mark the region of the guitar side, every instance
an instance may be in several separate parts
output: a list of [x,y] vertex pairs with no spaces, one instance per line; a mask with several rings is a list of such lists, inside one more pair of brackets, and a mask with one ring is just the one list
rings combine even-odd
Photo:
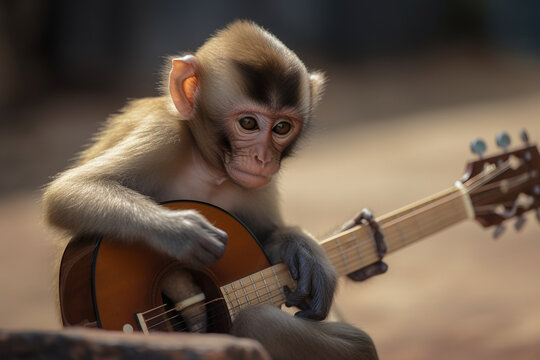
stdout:
[[59,304],[63,326],[80,326],[97,327],[97,320],[94,309],[92,282],[92,266],[96,247],[99,237],[95,236],[83,236],[85,237],[75,238],[70,241],[64,251],[60,265],[59,282]]
[[[127,325],[134,329],[140,329],[134,314],[162,305],[161,287],[162,281],[168,272],[183,267],[179,262],[150,248],[140,241],[122,241],[109,236],[102,239],[90,238],[78,239],[70,243],[66,249],[62,260],[60,276],[60,304],[64,326],[92,324],[105,329],[122,330]],[[215,226],[225,231],[229,236],[226,252],[218,262],[200,272],[192,272],[206,296],[206,301],[222,297],[219,287],[270,266],[269,262],[256,240],[243,224],[224,210],[208,204],[195,202],[171,202],[163,205],[173,210],[197,210]],[[222,300],[216,310],[223,322],[210,330],[214,332],[227,332],[230,326],[230,322],[226,305]]]

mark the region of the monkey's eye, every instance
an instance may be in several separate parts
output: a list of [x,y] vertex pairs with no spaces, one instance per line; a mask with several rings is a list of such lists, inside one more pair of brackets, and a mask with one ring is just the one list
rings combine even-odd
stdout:
[[241,126],[243,129],[251,131],[259,128],[256,120],[252,117],[244,117],[239,120],[240,127]]
[[283,121],[274,126],[272,130],[274,132],[280,135],[284,135],[288,133],[291,129],[291,124],[287,122]]

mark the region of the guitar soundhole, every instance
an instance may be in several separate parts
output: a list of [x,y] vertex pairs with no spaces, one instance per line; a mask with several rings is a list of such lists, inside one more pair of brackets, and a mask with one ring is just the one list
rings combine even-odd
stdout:
[[167,314],[167,318],[163,317],[164,324],[161,330],[163,331],[186,332],[191,332],[191,330],[187,324],[186,321],[180,312],[175,310],[174,302],[163,293],[161,294],[163,303],[165,306],[165,313]]
[[199,286],[200,286],[206,297],[206,307],[208,323],[207,332],[214,333],[227,333],[230,332],[231,322],[227,307],[222,294],[219,288],[211,278],[210,276],[202,272],[192,272],[192,274]]
[[[159,318],[152,321],[155,324],[159,323],[159,326],[151,326],[151,330],[155,331],[178,332],[222,333],[226,333],[230,330],[231,322],[225,302],[219,288],[212,279],[208,273],[188,270],[204,294],[204,299],[200,302],[196,303],[181,311],[175,310],[175,304],[167,295],[160,291],[158,295],[164,306],[163,314]],[[173,270],[169,268],[166,273]]]

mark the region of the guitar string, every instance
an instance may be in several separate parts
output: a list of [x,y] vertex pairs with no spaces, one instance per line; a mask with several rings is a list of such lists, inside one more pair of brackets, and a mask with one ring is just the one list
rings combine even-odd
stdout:
[[[273,286],[277,285],[277,280],[276,282],[270,283],[269,287],[270,291],[268,291],[257,299],[244,296],[241,295],[240,297],[235,293],[236,301],[238,305],[233,306],[229,309],[234,316],[240,308],[242,308],[246,305],[251,305],[251,301],[262,299],[259,303],[275,302],[273,300],[276,298],[283,298],[284,296],[282,289],[278,285],[274,289]],[[218,301],[224,301],[224,298],[218,298],[202,304],[194,304],[193,306],[201,307],[213,302]],[[171,319],[175,318],[179,315],[174,315],[176,316],[169,317],[157,324],[153,324],[149,326],[149,329],[158,326],[162,323],[164,323]],[[277,274],[284,274],[289,271],[279,270],[278,268]],[[160,316],[175,310],[176,309],[172,309],[160,314]],[[155,318],[154,316],[152,319],[145,319],[145,321],[150,321]],[[184,321],[181,321],[175,324],[180,324]],[[247,294],[254,294],[251,292]],[[159,306],[158,308],[163,306]]]
[[[420,207],[411,209],[412,210],[403,215],[382,223],[381,228],[399,223],[420,213],[428,211],[437,206],[444,205],[461,197],[463,193],[456,191],[444,196],[442,198],[425,205],[420,205]],[[508,160],[505,165],[504,162],[497,170],[487,175],[480,173],[470,179],[469,184],[467,184],[467,192],[476,194],[482,191],[478,190],[487,182],[502,174],[510,168]],[[344,244],[343,243],[334,246],[325,248],[326,251],[337,249]],[[339,257],[342,255],[338,253],[333,257]],[[493,184],[498,184],[502,183],[502,180]],[[355,249],[358,249],[356,245]]]
[[[230,311],[234,314],[236,310],[240,309],[247,305],[250,305],[252,301],[259,300],[255,298],[251,299],[246,295],[251,295],[255,293],[255,291],[251,291],[239,297],[235,292],[234,296],[237,298],[236,301],[239,304],[231,307]],[[279,297],[283,297],[281,288],[277,287],[269,293],[273,293],[277,292],[278,293],[270,297],[269,294],[267,299],[263,294],[264,299],[263,299],[262,303],[268,302],[274,298]],[[377,261],[377,256],[371,256],[370,259]],[[163,321],[164,322],[171,320],[177,316],[168,318],[170,319]],[[175,326],[182,323],[182,321],[175,323]],[[155,324],[150,327],[155,327],[160,324]],[[279,271],[280,273],[284,273],[284,271]],[[274,283],[270,285],[276,285],[275,281]],[[370,243],[369,239],[366,241]],[[197,306],[202,306],[201,304]],[[251,285],[255,288],[255,286]],[[261,281],[256,281],[259,282]]]
[[[238,305],[233,306],[229,309],[232,315],[234,315],[245,306],[250,305],[252,301],[257,301],[257,303],[263,303],[268,302],[274,298],[278,297],[283,299],[284,295],[281,288],[277,287],[270,292],[277,293],[276,294],[262,301],[258,301],[261,300],[256,298],[250,299],[247,295],[255,293],[252,291],[244,294],[239,297],[235,292],[236,301]],[[378,258],[378,256],[370,256],[370,260],[376,261]],[[272,284],[276,286],[276,283]]]
[[[143,317],[145,321],[145,322],[150,321],[151,321],[164,315],[171,312],[178,311],[177,309],[173,308],[163,312],[159,313],[156,315],[149,318],[144,318],[144,314],[145,314],[163,307],[169,306],[165,303],[150,310],[148,310],[139,314],[143,315]],[[205,306],[217,301],[224,300],[226,300],[222,297],[218,298],[215,298],[204,303],[200,304],[194,304],[187,307],[200,306]]]
[[[434,202],[427,205],[421,208],[397,218],[384,224],[383,227],[387,227],[403,220],[404,216],[406,218],[415,215],[414,212],[424,212],[435,206],[439,206],[439,203],[443,204],[461,197],[461,193],[450,193],[444,198],[439,201]],[[437,220],[424,223],[424,227],[428,227],[435,222],[439,222],[439,218]],[[507,169],[502,169],[499,173],[495,174],[491,173],[489,177],[493,178],[499,175]],[[482,185],[481,177],[480,175],[480,179],[475,179],[474,183],[475,182],[479,182],[475,180],[480,180],[480,184],[472,189],[474,191]],[[347,252],[352,252],[353,250],[357,250],[360,246],[357,246],[346,249]],[[367,239],[356,243],[372,243],[371,239]],[[379,257],[375,255],[370,257],[370,260],[375,260]],[[253,294],[255,292],[253,291],[247,293],[247,295]],[[336,257],[341,257],[341,254],[333,256]],[[414,240],[405,243],[415,242]],[[450,222],[453,223],[454,219]]]
[[[220,312],[222,313],[215,313],[210,316],[206,316],[207,322],[207,326],[212,326],[221,321],[229,319],[229,313]],[[148,327],[149,330],[165,324],[166,326],[166,322],[171,320],[180,316],[180,314],[176,315],[168,318],[164,321],[158,324],[154,324]],[[193,320],[199,320],[207,315],[206,310],[204,310],[200,314],[190,318]],[[179,321],[170,324],[172,327],[184,324],[185,326],[186,320],[178,319]],[[231,316],[235,316],[238,312],[231,310],[230,312]],[[280,289],[276,287],[272,292],[280,291]],[[219,298],[215,300],[225,301],[225,298]],[[279,293],[272,296],[273,297],[279,297],[280,295]],[[264,300],[269,301],[272,299],[270,298]],[[187,326],[183,327],[187,329]],[[199,306],[202,307],[202,305]]]
[[[255,298],[251,298],[247,295],[253,295],[257,290],[248,292],[243,294],[239,296],[234,291],[234,296],[236,299],[236,301],[231,301],[231,303],[237,302],[237,305],[233,306],[229,309],[233,316],[240,310],[244,307],[251,304],[254,301],[258,301],[257,303],[266,303],[276,298],[283,298],[284,296],[282,289],[283,288],[277,287],[271,290],[268,295],[263,293],[263,300],[259,302],[260,299]],[[375,255],[366,258],[375,262],[379,257]],[[371,239],[367,239],[361,242],[365,243],[371,243]],[[274,281],[276,280],[269,279],[269,281],[273,281],[270,286],[278,284]],[[282,270],[278,270],[278,273],[282,274],[286,272]],[[257,287],[251,284],[246,287],[252,286],[256,289]],[[208,325],[212,325],[212,321],[208,321]],[[175,326],[181,323],[181,321],[173,325]],[[259,279],[255,284],[260,283]],[[275,295],[270,296],[273,292]],[[362,261],[359,262],[362,263]]]
[[[244,294],[240,296],[242,297],[246,295],[251,295],[255,293],[260,290],[257,285],[263,284],[263,280],[258,280],[253,282],[249,285],[245,287],[251,286],[257,290],[251,291]],[[176,309],[173,308],[163,312],[157,314],[149,318],[145,318],[145,321],[151,321],[156,318],[160,317],[168,313],[175,311]],[[167,304],[163,304],[156,307],[141,313],[142,315],[147,314],[156,310],[167,306]],[[287,274],[283,271],[287,269],[279,269],[275,272],[277,276]],[[214,299],[207,302],[200,304],[195,304],[191,306],[203,306],[207,305],[216,300]],[[278,281],[274,280],[269,276],[268,278],[264,278],[271,282],[273,281],[275,285]],[[237,297],[236,290],[234,295],[237,299]],[[267,269],[263,270],[264,271]],[[239,281],[241,280],[236,280]],[[264,297],[264,292],[263,295]]]
[[[219,323],[220,322],[226,320],[230,320],[230,318],[238,314],[238,311],[231,310],[229,316],[229,312],[225,312],[217,313],[213,314],[207,318],[207,327],[209,327]],[[171,324],[172,327],[182,324],[183,320],[180,320]],[[192,318],[197,320],[204,316],[203,314],[196,316]],[[281,293],[279,293],[271,297],[273,298],[277,297],[281,297]],[[273,292],[282,291],[278,288],[273,290]],[[271,300],[271,298],[264,300],[267,302]],[[260,302],[252,305],[262,304]]]
[[[216,318],[220,321],[228,319],[229,317],[228,313],[224,314],[219,312],[218,314],[211,316],[207,317],[207,326],[213,325],[217,323]],[[265,299],[257,304],[265,303],[271,301],[277,297],[282,297],[282,292],[281,288],[277,287],[269,293],[277,293]],[[159,326],[166,324],[166,322],[171,320],[180,316],[180,314],[176,314],[175,316],[171,316],[160,322],[152,325],[148,326],[148,329],[154,329]],[[251,299],[249,303],[245,302],[231,308],[230,311],[232,316],[236,315],[240,309],[247,305],[251,305]],[[183,324],[186,324],[186,321],[179,319],[179,321],[168,325],[172,326],[172,327]],[[191,318],[197,320],[201,318],[207,314],[206,313],[200,315],[197,315]],[[225,301],[225,298],[218,298],[205,304],[220,301]],[[195,306],[200,307],[205,306],[202,304],[198,304]],[[213,320],[214,322],[209,321]]]
[[[415,215],[414,212],[421,212],[429,210],[434,207],[432,205],[436,203],[438,205],[443,205],[459,198],[463,195],[460,191],[455,191],[435,201],[424,205],[420,205],[420,207],[411,209],[408,213],[390,220],[386,222],[381,225],[383,227],[391,223],[392,221],[399,222],[406,220],[407,217],[412,217],[412,215]],[[483,176],[485,178],[485,174],[480,173],[475,176],[471,178],[469,182],[468,187],[472,187],[472,191],[476,190],[475,189],[474,184],[480,182],[480,187]],[[335,245],[337,246],[327,248],[324,250],[333,250],[339,248],[339,245]],[[497,174],[493,174],[492,179],[493,178],[501,174],[498,173]],[[507,170],[504,168],[503,172]],[[468,192],[472,192],[469,189]]]
[[[484,185],[491,180],[505,172],[511,168],[510,162],[507,160],[506,162],[502,162],[497,168],[496,170],[491,172],[492,173],[484,174],[480,173],[475,176],[476,177],[481,176],[477,179],[474,179],[474,177],[465,182],[464,185],[473,187],[472,191],[473,191],[477,188]],[[475,182],[480,182],[480,184],[473,186],[471,185]],[[470,185],[466,183],[470,183],[472,184]],[[481,178],[484,177],[483,179]]]
[[[281,288],[277,287],[259,297],[263,299],[262,303],[268,302],[272,300],[277,297],[281,296]],[[240,299],[244,300],[244,296],[239,297],[236,293],[234,298],[237,298],[238,305],[231,308],[231,310],[235,310],[249,303],[245,302],[241,302]],[[145,322],[149,322],[155,319],[166,315],[176,310],[177,309],[170,309],[170,310],[160,313],[156,316],[147,319],[145,318]],[[220,301],[224,301],[224,298],[217,298],[201,304],[195,304],[191,306],[203,307],[213,302]],[[269,288],[272,288],[272,285],[277,285],[277,281],[270,284]],[[161,322],[164,322],[178,316],[173,316]],[[284,271],[278,271],[278,274],[284,274]],[[152,324],[149,328],[155,326],[160,324]],[[277,290],[277,294],[271,296],[271,294],[276,292]],[[255,299],[249,299],[249,302],[253,301]],[[162,306],[155,307],[158,308],[163,307],[163,304]],[[253,295],[253,292],[248,293]]]
[[[229,309],[232,315],[234,315],[241,309],[247,305],[251,305],[251,302],[260,300],[255,298],[251,299],[245,294],[238,296],[235,292],[234,296],[236,299],[237,305],[233,306]],[[268,292],[271,294],[273,293],[275,294],[271,296],[266,294],[263,295],[264,299],[256,303],[265,303],[270,301],[276,298],[283,298],[284,296],[282,289],[283,288],[277,287]],[[378,256],[372,256],[371,259],[376,260]],[[278,284],[274,282],[270,284],[270,286]],[[246,294],[248,295],[256,292],[252,291]],[[279,271],[279,273],[285,273],[285,271]],[[176,325],[182,323],[181,322],[175,323]],[[213,324],[209,321],[209,325]]]
[[[397,223],[402,221],[403,220],[402,216],[392,220],[382,225],[383,228],[388,226],[389,225],[393,225],[393,223]],[[480,184],[474,187],[469,191],[478,192],[485,191],[481,188],[482,184]],[[429,222],[425,222],[423,227],[429,227],[430,223],[433,223],[433,221]],[[412,240],[408,241],[404,241],[404,246],[416,240]],[[493,177],[500,175],[504,170],[497,174],[493,174],[492,178]],[[426,208],[422,208],[417,210],[422,211],[428,210]],[[403,236],[400,234],[401,239],[402,238],[406,238],[410,236]],[[350,248],[354,248],[358,249],[358,246],[354,246]],[[377,259],[377,257],[372,256],[371,259]],[[500,184],[503,181],[499,181]],[[341,255],[337,255],[335,256],[339,256]],[[362,264],[362,262],[359,263]]]
[[[177,311],[177,313],[173,313],[174,315],[175,316],[167,317],[163,320],[148,326],[148,330],[156,327],[182,315],[181,315],[180,311],[177,310],[173,308],[163,313],[156,317],[150,318],[148,319],[144,318],[145,322],[147,323],[156,319],[156,318],[164,316],[174,311]],[[204,306],[220,301],[225,301],[224,297],[220,297],[211,300],[202,304],[194,304],[188,307],[195,307],[201,308]],[[197,317],[192,317],[193,320]],[[181,321],[185,323],[187,321]]]
[[[258,301],[262,299],[251,299],[248,297],[240,296],[236,301],[238,305],[231,307],[230,311],[233,316],[237,313],[237,310],[239,310],[247,305],[250,305],[252,301]],[[283,298],[284,296],[281,288],[277,287],[272,289],[271,293],[275,293],[273,296],[263,295],[263,300],[257,303],[263,302],[261,303],[269,302],[275,298]],[[208,326],[215,324],[215,320],[221,320],[215,316],[212,316],[207,319]],[[186,323],[180,319],[179,321],[171,324],[172,327],[176,326],[181,325]],[[228,318],[228,314],[224,314],[221,319],[222,320]],[[169,319],[163,322],[172,321],[174,317],[170,317]],[[376,260],[378,258],[373,255],[372,260]],[[153,324],[155,325],[148,327],[151,328],[155,328],[157,324]],[[272,284],[276,286],[276,283]],[[236,293],[234,297],[237,297]]]
[[[262,282],[259,280],[253,284],[247,286],[247,287],[251,286],[255,288],[255,290],[248,293],[244,293],[244,296],[240,296],[238,299],[238,296],[235,292],[235,296],[237,299],[238,305],[231,307],[230,311],[232,312],[245,306],[251,303],[251,299],[247,296],[257,292],[257,288],[254,284]],[[267,302],[272,299],[276,297],[283,297],[281,288],[277,288],[272,290],[270,294],[277,291],[279,293],[273,296],[269,296],[268,299],[263,300],[262,303]],[[446,202],[452,201],[458,198],[463,194],[460,193],[451,193],[446,197]],[[499,175],[499,174],[507,170],[503,169],[497,173],[491,173],[489,178],[493,178]],[[470,180],[468,186],[471,187],[473,183],[478,182],[478,179],[471,178],[472,182]],[[473,187],[472,191],[473,191],[487,181],[491,180],[487,178],[484,182],[480,181],[480,185]],[[154,323],[153,327],[155,327],[170,320],[175,317],[172,317],[155,325]],[[403,217],[410,217],[412,214],[406,214],[402,217],[399,217],[395,219],[402,221]],[[355,250],[359,247],[357,245],[353,248],[348,248],[347,251]],[[246,301],[241,303],[239,299],[245,297],[246,297]],[[359,242],[361,243],[370,242],[371,238],[366,240]],[[422,210],[421,212],[428,210],[423,207],[417,210]],[[370,257],[375,260],[377,259],[377,256],[373,257],[374,256]],[[197,305],[198,306],[204,306],[209,303]],[[433,207],[431,202],[427,207]],[[163,307],[163,305],[155,308],[153,310]],[[172,310],[170,310],[157,316],[160,316]],[[333,257],[342,256],[339,254]],[[144,313],[150,312],[149,310]],[[258,300],[257,298],[252,300]],[[177,325],[181,323],[176,323]],[[146,320],[150,321],[151,319]],[[471,190],[468,191],[471,192]],[[332,250],[332,248],[329,249]]]
[[[257,284],[261,284],[261,280],[258,280],[247,286],[247,287],[251,286],[255,289],[254,291],[244,292],[244,294],[239,296],[234,291],[234,296],[237,300],[238,305],[231,308],[231,312],[232,311],[236,310],[248,304],[251,304],[252,301],[258,299],[250,299],[249,296],[259,291]],[[263,300],[262,303],[267,302],[271,300],[277,296],[281,296],[281,290],[278,286],[278,288],[272,290],[270,293],[278,291],[280,293],[270,297],[268,294],[268,298]],[[144,319],[149,322],[155,318],[160,317],[166,314],[175,310],[176,309],[171,309],[158,315],[153,317],[154,318]],[[347,248],[347,252],[350,252],[359,246]],[[370,243],[372,239],[367,239],[359,243]],[[371,256],[367,259],[372,260],[376,260],[378,256]],[[278,274],[283,274],[286,272],[278,269]],[[208,303],[196,305],[199,306],[204,306]],[[160,324],[153,324],[154,327]],[[160,306],[155,308],[156,309],[164,306]],[[169,321],[167,319],[161,322]],[[273,281],[270,276],[269,280]],[[364,255],[364,259],[368,258]],[[273,285],[277,284],[274,281]],[[263,298],[265,295],[263,292]],[[169,320],[173,318],[172,316]],[[239,300],[242,299],[242,301]]]
[[[276,291],[281,292],[281,287],[277,287],[259,297],[264,299],[261,303],[267,302],[281,295],[279,293],[271,296],[270,295]],[[191,307],[202,307],[210,304],[217,301],[225,301],[224,297],[220,297],[201,304],[195,304]],[[231,310],[235,310],[243,305],[248,304],[247,302],[240,302],[240,299],[244,300],[244,296],[238,297],[235,293],[235,298],[237,298],[238,305],[232,307]],[[151,318],[145,319],[144,318],[145,322],[148,322],[172,312],[177,309],[171,309],[158,315]],[[275,283],[270,284],[269,289],[273,285],[277,285],[277,282],[273,282]],[[152,324],[151,327],[155,326],[160,324]],[[256,299],[249,299],[250,302]],[[279,273],[284,273],[283,271],[279,271]],[[247,294],[254,294],[251,292]],[[177,317],[177,315],[170,318]],[[166,320],[161,322],[168,321]]]
[[[393,223],[393,222],[397,222],[402,221],[403,217],[410,217],[416,214],[411,212],[405,216],[396,218],[389,222],[384,224],[383,227],[387,227]],[[428,210],[432,207],[441,205],[436,202],[429,204],[426,209],[426,206],[420,209],[418,209],[414,212],[424,212]],[[444,198],[438,202],[443,203],[454,200],[458,198],[457,196],[452,196],[455,194],[453,193],[446,196],[446,202]],[[378,255],[370,256],[369,255],[364,257],[364,260],[367,259],[374,262],[378,259]],[[356,250],[360,247],[358,244],[357,246],[349,248],[345,251],[350,253],[351,251]],[[434,223],[434,220],[429,222],[425,222],[424,225],[425,228]],[[372,243],[371,239],[366,239],[357,243],[365,243],[367,242]],[[245,302],[235,307],[240,307],[247,304],[249,300]],[[453,223],[455,219],[451,219],[452,215],[445,221],[452,220],[450,223]],[[406,244],[414,242],[414,239],[409,241],[405,241]],[[356,262],[361,264],[366,261],[361,260]],[[336,257],[341,257],[341,254],[333,256]],[[346,267],[345,263],[341,268]],[[441,222],[437,219],[435,222]],[[404,237],[407,238],[407,236]]]
[[[486,190],[481,187],[484,185],[480,184],[474,188],[470,191],[477,192],[481,192]],[[412,242],[414,242],[414,240],[409,240],[411,241],[406,241],[404,246]],[[498,174],[494,174],[493,177],[500,175],[500,173],[504,172],[505,169],[504,169]],[[378,258],[373,256],[372,256],[370,260],[375,260]],[[501,186],[503,181],[503,180],[502,180],[498,182]],[[345,264],[341,266],[341,268],[345,267],[346,269],[346,265]],[[339,264],[337,264],[336,268],[341,265]],[[360,262],[360,265],[362,265],[362,262]],[[525,181],[527,180],[525,179],[524,179]],[[523,181],[520,182],[523,183]],[[358,261],[355,262],[358,263]]]
[[[187,321],[181,318],[177,322],[168,324],[166,323],[176,318],[183,316],[179,313],[173,316],[167,317],[162,321],[147,326],[149,330],[157,328],[161,326],[169,326],[174,327],[179,325],[183,325],[183,328],[187,330],[188,326],[186,325]],[[228,314],[213,314],[212,316],[207,316],[206,310],[204,310],[200,314],[189,318],[193,320],[198,320],[205,317],[207,321],[207,326],[210,326],[216,323],[209,322],[211,320],[215,320],[218,315],[222,317],[218,320],[224,320],[228,318]],[[225,301],[225,298],[217,298],[207,304],[220,301]],[[202,305],[198,305],[198,307],[202,307]]]
[[219,313],[214,316],[210,317],[213,321],[208,321],[208,326],[211,326],[221,321],[226,320],[237,315],[240,310],[246,306],[251,305],[264,304],[272,301],[276,298],[281,298],[283,297],[281,288],[277,287],[270,292],[275,294],[270,296],[262,302],[258,302],[253,304],[250,302],[244,302],[239,305],[233,307],[229,309],[230,311],[230,317],[228,313]]
[[[188,329],[187,322],[185,319],[180,318],[182,316],[179,312],[173,316],[167,317],[164,320],[154,324],[147,326],[149,330],[154,329],[161,326],[169,326],[174,327],[179,325],[183,325],[183,328],[187,330]],[[220,314],[209,316],[207,316],[207,312],[204,308],[200,314],[189,318],[192,320],[198,320],[206,317],[207,322],[207,326],[210,326],[216,323],[208,322],[210,320],[214,320],[217,315],[222,315],[224,314]],[[174,323],[167,324],[167,322],[179,317],[178,321]],[[224,298],[218,298],[209,303],[220,301],[224,301]],[[222,316],[222,320],[226,319],[226,317]],[[196,306],[202,308],[202,305]]]

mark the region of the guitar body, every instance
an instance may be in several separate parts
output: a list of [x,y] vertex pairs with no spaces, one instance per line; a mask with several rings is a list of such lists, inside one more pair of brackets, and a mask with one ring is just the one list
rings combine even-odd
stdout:
[[[141,330],[141,326],[136,318],[136,314],[163,307],[165,300],[162,295],[162,284],[166,274],[183,267],[178,261],[153,249],[136,239],[127,241],[106,236],[102,237],[84,237],[72,240],[66,248],[61,262],[59,287],[61,315],[64,326],[94,326],[111,330]],[[230,214],[219,208],[205,203],[177,201],[164,204],[168,208],[175,210],[195,209],[206,217],[212,224],[226,232],[229,236],[226,252],[218,262],[200,271],[190,271],[205,294],[207,306],[207,317],[218,321],[209,322],[208,332],[228,332],[231,322],[225,302],[220,300],[223,296],[220,291],[220,287],[255,272],[268,268],[270,264],[255,238],[243,224]],[[169,323],[158,330],[175,331]]]

